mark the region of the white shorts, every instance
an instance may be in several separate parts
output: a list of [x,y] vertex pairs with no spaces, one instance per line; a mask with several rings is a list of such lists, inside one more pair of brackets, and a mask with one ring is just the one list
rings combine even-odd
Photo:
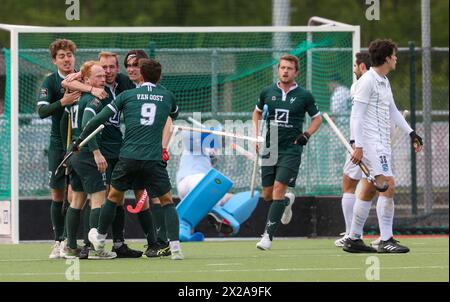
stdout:
[[351,158],[350,154],[347,154],[346,161],[343,168],[343,174],[347,175],[349,177],[354,180],[360,180],[362,176],[362,172],[359,166],[351,162]]
[[[179,197],[181,201],[189,192],[195,188],[204,177],[207,174],[203,173],[197,173],[199,174],[195,174],[188,176],[187,176],[180,181],[177,185],[178,197]],[[225,196],[215,205],[222,206],[233,196],[229,193],[225,194]]]
[[[391,155],[391,151],[389,147],[385,146],[372,144],[368,147],[364,147],[363,151],[364,155],[363,161],[368,168],[372,176],[385,175],[383,176],[393,177]],[[362,176],[365,177],[365,175]]]

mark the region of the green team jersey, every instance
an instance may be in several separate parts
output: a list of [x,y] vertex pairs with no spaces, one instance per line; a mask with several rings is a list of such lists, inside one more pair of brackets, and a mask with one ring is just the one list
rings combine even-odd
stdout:
[[[72,141],[77,139],[81,133],[87,122],[93,118],[98,113],[103,109],[104,105],[96,97],[89,93],[83,93],[77,103],[69,107],[66,112],[70,111],[71,117],[71,123],[72,127],[71,134]],[[91,152],[97,149],[99,149],[99,145],[101,145],[102,137],[102,132],[94,137],[96,138],[91,139],[87,145],[82,147],[81,151],[86,151]]]
[[[271,126],[278,126],[278,140],[279,152],[283,152],[287,148],[297,146],[293,142],[303,130],[303,123],[305,118],[305,114],[308,113],[310,117],[314,117],[320,113],[313,96],[310,92],[300,87],[296,83],[286,94],[276,83],[269,86],[262,90],[258,102],[256,106],[258,110],[262,111],[265,104],[268,104],[269,113],[268,120],[266,124],[269,130]],[[266,141],[270,142],[269,131],[267,131]]]
[[132,81],[131,81],[127,75],[120,73],[118,73],[116,77],[117,87],[117,94],[130,89],[136,88],[138,86]]
[[139,88],[127,90],[118,95],[116,99],[104,108],[101,113],[91,121],[83,132],[82,139],[83,139],[111,116],[121,111],[124,117],[125,127],[125,135],[120,153],[120,157],[138,160],[153,160],[160,161],[162,156],[162,133],[168,117],[176,118],[178,114],[178,109],[174,94],[160,85],[156,85],[148,82],[142,84]]
[[[60,76],[58,72],[54,72],[45,78],[40,88],[39,97],[38,96],[37,106],[43,106],[49,105],[58,101],[63,98],[65,89],[60,85],[64,78]],[[62,139],[60,131],[60,124],[61,118],[64,112],[64,107],[59,107],[51,116],[52,121],[50,139],[50,145],[53,147],[59,147],[59,146],[63,149]]]
[[[102,154],[105,158],[112,159],[117,159],[119,156],[120,149],[122,145],[122,133],[120,129],[120,111],[109,118],[105,123],[105,128],[102,130],[101,135],[100,149]],[[105,91],[109,94],[108,98],[102,101],[103,108],[104,107],[111,103],[115,99],[115,95],[108,86],[105,86]],[[117,84],[115,91],[115,93],[119,93]]]
[[[117,112],[105,122],[105,128],[102,130],[101,135],[100,150],[104,157],[110,159],[117,159],[119,155],[122,144],[122,133],[120,129],[120,112]],[[104,87],[109,96],[106,100],[102,100],[103,107],[109,104],[123,91],[136,88],[136,85],[129,79],[127,75],[121,73],[117,73],[115,84],[114,91],[107,86]]]

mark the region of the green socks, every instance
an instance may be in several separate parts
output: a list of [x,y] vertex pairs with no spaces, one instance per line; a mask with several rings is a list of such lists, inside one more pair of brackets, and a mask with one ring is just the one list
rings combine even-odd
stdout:
[[81,211],[81,209],[76,209],[69,207],[66,214],[67,233],[67,237],[68,245],[71,249],[76,249],[77,247],[77,234],[80,221]]
[[285,200],[274,200],[271,204],[269,210],[265,230],[268,234],[271,241],[278,227],[285,208]]
[[167,242],[167,235],[165,222],[164,213],[163,209],[160,204],[153,204],[152,207],[152,213],[154,221],[156,236],[158,241]]
[[167,236],[169,241],[175,241],[179,240],[179,219],[178,214],[174,205],[175,204],[169,204],[163,207],[162,207],[164,214],[165,224],[167,231]]
[[124,242],[124,232],[125,216],[124,207],[121,205],[116,207],[116,214],[113,222],[112,223],[112,234],[113,242]]
[[51,220],[54,233],[54,240],[57,241],[63,241],[64,239],[63,235],[64,231],[64,217],[62,214],[62,210],[63,202],[61,201],[53,201],[52,200],[50,212],[51,210]]
[[151,214],[150,209],[149,209],[141,211],[137,214],[138,218],[138,219],[146,237],[148,245],[152,245],[156,243],[156,239],[155,232],[153,225],[152,215]]
[[88,240],[88,235],[90,228],[90,218],[91,206],[90,206],[88,201],[86,201],[86,204],[83,210],[83,241],[85,245],[90,245],[89,238]]
[[100,212],[100,216],[98,226],[98,233],[101,234],[107,234],[108,229],[115,217],[116,212],[117,204],[107,199],[105,203],[103,205]]
[[94,208],[96,209],[91,209],[90,214],[89,220],[89,224],[90,228],[98,228],[99,220],[100,216],[101,208]]

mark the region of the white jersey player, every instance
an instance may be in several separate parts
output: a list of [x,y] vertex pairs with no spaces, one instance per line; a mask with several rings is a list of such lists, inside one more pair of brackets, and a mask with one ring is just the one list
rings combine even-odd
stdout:
[[[334,244],[338,247],[343,247],[345,240],[349,237],[353,212],[353,208],[355,201],[355,193],[357,185],[362,176],[362,172],[358,165],[353,164],[350,159],[350,155],[347,155],[343,170],[342,189],[343,194],[341,202],[346,227],[345,232],[343,237],[336,240]],[[369,53],[356,53],[356,59],[353,68],[353,72],[358,80],[363,74],[367,72],[371,65]],[[354,95],[358,81],[356,81],[351,86],[350,93],[352,100]],[[353,145],[354,139],[351,130],[350,133],[350,144]]]
[[380,193],[377,204],[377,214],[379,222],[381,240],[377,250],[364,244],[361,239],[363,228],[371,207],[371,201],[375,195],[376,189],[372,184],[363,179],[361,192],[356,199],[353,211],[353,216],[349,239],[345,241],[343,249],[348,252],[355,253],[368,252],[391,253],[405,253],[410,252],[408,248],[399,244],[393,237],[394,200],[393,199],[395,182],[391,167],[391,147],[390,143],[391,121],[410,136],[416,152],[422,151],[422,138],[413,131],[398,110],[395,104],[390,84],[386,76],[390,71],[395,69],[397,60],[396,54],[398,46],[390,40],[377,40],[370,42],[369,53],[373,67],[360,78],[354,92],[350,126],[355,142],[355,147],[351,159],[354,164],[358,164],[362,160],[379,183],[387,182],[389,186],[388,190]]

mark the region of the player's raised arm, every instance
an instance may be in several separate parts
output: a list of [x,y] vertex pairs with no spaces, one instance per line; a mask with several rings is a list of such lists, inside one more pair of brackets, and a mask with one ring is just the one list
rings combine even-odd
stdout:
[[82,92],[86,92],[90,93],[101,100],[106,98],[108,95],[106,91],[103,88],[95,87],[94,86],[85,84],[76,79],[72,80],[64,79],[61,84],[63,87],[68,89],[72,91]]
[[115,108],[110,103],[108,106],[102,109],[102,111],[87,123],[80,136],[78,139],[77,143],[82,141],[100,125],[104,123],[108,120],[108,118],[112,116],[117,112]]

